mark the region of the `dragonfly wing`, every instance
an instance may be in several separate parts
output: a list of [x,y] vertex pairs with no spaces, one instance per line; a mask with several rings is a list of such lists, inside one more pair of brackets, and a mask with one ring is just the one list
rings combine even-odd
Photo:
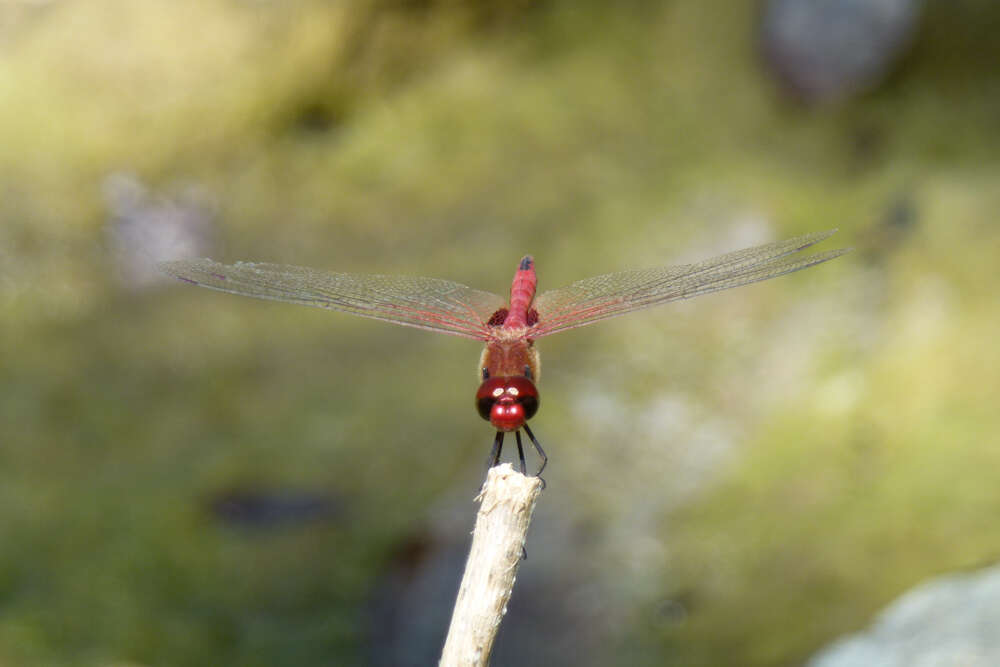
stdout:
[[807,235],[729,253],[700,263],[612,273],[579,281],[562,288],[544,292],[533,302],[538,314],[538,322],[529,335],[534,338],[585,325],[640,309],[769,279],[833,259],[850,249],[842,249],[804,256],[794,254],[831,236],[836,229]]
[[481,340],[488,338],[487,323],[492,314],[507,304],[503,297],[452,282],[433,278],[335,273],[308,268],[262,263],[242,262],[226,265],[207,259],[194,259],[164,262],[159,265],[164,271],[186,282],[222,291],[259,298],[276,300],[336,310],[399,324]]

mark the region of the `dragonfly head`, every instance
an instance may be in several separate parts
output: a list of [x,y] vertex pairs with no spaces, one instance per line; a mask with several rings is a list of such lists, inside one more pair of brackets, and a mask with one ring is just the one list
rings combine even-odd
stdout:
[[512,376],[510,377],[494,377],[484,380],[477,391],[476,402],[479,414],[500,431],[508,432],[518,430],[538,411],[539,395],[534,383],[528,378],[523,376]]

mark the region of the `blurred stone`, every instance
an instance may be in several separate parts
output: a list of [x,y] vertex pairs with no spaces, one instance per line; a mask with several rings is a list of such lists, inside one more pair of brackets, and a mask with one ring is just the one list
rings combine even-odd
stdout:
[[883,80],[909,44],[916,27],[922,0],[769,0],[765,8],[761,25],[762,46],[766,60],[785,85],[807,102],[821,103],[837,101],[875,86]]
[[213,515],[229,525],[251,528],[274,528],[328,521],[339,517],[342,511],[342,503],[326,494],[315,492],[288,490],[269,491],[263,490],[237,490],[223,493],[210,502],[210,509]]
[[155,195],[132,174],[118,172],[106,177],[103,187],[105,200],[110,212],[106,228],[118,277],[123,287],[132,290],[142,289],[171,280],[157,268],[156,263],[164,260],[206,256],[211,254],[215,244],[214,207],[204,193],[189,187],[176,196]]
[[808,663],[809,667],[992,667],[1000,664],[1000,577],[1000,564],[976,573],[948,575],[920,585],[905,594],[883,611],[869,630],[839,640],[821,651]]

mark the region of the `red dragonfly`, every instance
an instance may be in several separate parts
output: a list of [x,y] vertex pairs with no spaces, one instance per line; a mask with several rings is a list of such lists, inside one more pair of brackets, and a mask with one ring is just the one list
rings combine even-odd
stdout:
[[208,259],[178,260],[160,264],[166,272],[188,283],[237,294],[315,306],[482,341],[485,345],[477,370],[481,383],[475,396],[478,413],[497,430],[489,461],[498,464],[505,432],[515,433],[522,474],[526,467],[520,432],[523,428],[541,459],[539,475],[549,459],[526,422],[538,411],[540,363],[535,340],[554,333],[590,324],[639,309],[766,280],[833,259],[849,250],[843,248],[805,256],[795,254],[833,235],[835,229],[732,252],[699,263],[611,273],[580,281],[536,295],[537,280],[532,256],[522,258],[515,273],[509,299],[457,283],[434,278],[336,273],[301,267],[246,262],[224,265]]

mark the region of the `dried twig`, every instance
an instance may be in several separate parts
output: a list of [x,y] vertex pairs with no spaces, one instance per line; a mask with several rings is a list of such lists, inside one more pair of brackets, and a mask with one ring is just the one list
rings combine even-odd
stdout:
[[487,666],[495,637],[509,600],[523,552],[524,543],[534,507],[543,485],[539,477],[527,477],[513,470],[509,463],[489,469],[485,486],[477,499],[481,502],[469,555],[440,662],[441,667]]

